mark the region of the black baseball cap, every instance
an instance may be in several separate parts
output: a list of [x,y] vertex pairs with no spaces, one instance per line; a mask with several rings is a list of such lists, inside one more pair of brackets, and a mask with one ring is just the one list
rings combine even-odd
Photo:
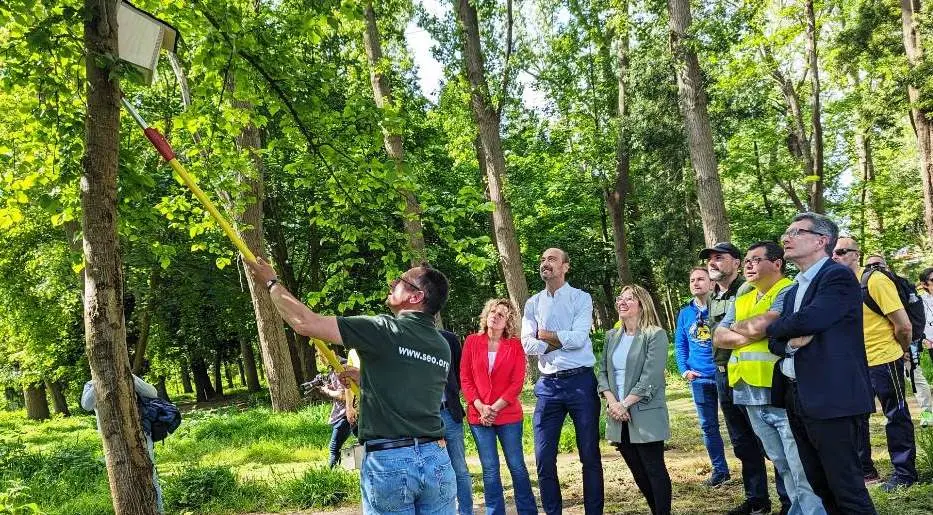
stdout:
[[711,247],[703,249],[699,253],[699,259],[708,259],[712,253],[717,253],[728,254],[737,259],[741,259],[742,254],[734,245],[729,242],[718,242]]

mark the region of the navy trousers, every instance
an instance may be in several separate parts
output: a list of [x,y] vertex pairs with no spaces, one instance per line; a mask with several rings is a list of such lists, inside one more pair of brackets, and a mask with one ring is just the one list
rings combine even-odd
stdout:
[[786,385],[785,404],[788,417],[806,475],[815,493],[822,499],[824,507],[829,515],[857,514],[874,515],[876,511],[864,483],[857,454],[858,424],[862,416],[851,416],[826,419],[814,419],[803,414],[797,391],[796,383],[788,381]]
[[[892,481],[903,484],[912,484],[917,481],[916,460],[916,449],[913,423],[908,409],[904,378],[904,362],[902,358],[889,363],[869,367],[869,374],[872,385],[887,420],[885,427],[887,446],[894,471]],[[866,415],[858,420],[858,453],[863,475],[878,474],[872,461],[869,433],[869,416]]]
[[584,504],[585,514],[603,514],[604,500],[603,472],[599,447],[599,419],[601,406],[596,389],[596,378],[591,368],[578,374],[563,378],[542,376],[535,385],[534,391],[537,401],[533,417],[535,452],[539,489],[544,512],[549,515],[560,514],[562,510],[562,499],[556,465],[561,429],[568,413],[574,425],[578,453],[582,466]]

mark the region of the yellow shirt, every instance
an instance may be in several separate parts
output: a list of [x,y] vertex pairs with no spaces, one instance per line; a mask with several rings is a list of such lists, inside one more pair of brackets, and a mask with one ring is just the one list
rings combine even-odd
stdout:
[[[871,309],[863,301],[863,318],[864,336],[868,365],[873,366],[889,363],[903,356],[904,352],[895,338],[893,325],[887,318],[880,315]],[[895,284],[883,274],[877,272],[871,274],[867,286],[870,295],[886,315],[903,308]],[[857,277],[861,278],[864,269],[860,269]]]

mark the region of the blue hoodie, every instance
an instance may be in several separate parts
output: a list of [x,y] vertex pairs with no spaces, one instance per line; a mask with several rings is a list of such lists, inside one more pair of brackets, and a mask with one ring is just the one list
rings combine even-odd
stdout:
[[713,357],[712,334],[710,330],[708,308],[699,308],[693,300],[682,308],[678,315],[674,341],[675,355],[678,368],[682,375],[690,369],[702,375],[694,381],[707,382],[714,382],[716,368]]

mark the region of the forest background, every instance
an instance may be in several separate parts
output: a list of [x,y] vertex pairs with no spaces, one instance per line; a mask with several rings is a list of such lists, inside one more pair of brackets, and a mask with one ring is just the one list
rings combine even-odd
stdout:
[[[449,276],[452,292],[440,323],[462,336],[474,330],[485,299],[507,295],[520,306],[539,286],[537,258],[545,247],[563,247],[571,256],[570,282],[594,296],[594,326],[601,332],[616,322],[612,299],[622,283],[637,282],[652,291],[668,327],[687,296],[686,277],[702,246],[727,239],[742,247],[759,240],[777,240],[795,213],[808,210],[828,213],[869,252],[883,252],[896,270],[912,278],[933,260],[933,135],[929,46],[933,27],[926,4],[875,0],[810,1],[560,0],[417,2],[318,1],[140,0],[133,3],[174,25],[182,36],[176,56],[163,56],[154,85],[142,86],[135,71],[93,45],[97,34],[84,28],[102,2],[7,0],[0,7],[0,375],[7,405],[34,419],[70,413],[92,366],[119,376],[127,367],[158,385],[161,392],[191,393],[201,403],[222,399],[235,378],[251,393],[267,387],[272,411],[291,412],[303,405],[297,386],[317,374],[313,345],[278,322],[263,288],[255,286],[223,234],[168,169],[127,115],[113,129],[95,121],[96,79],[115,84],[148,121],[160,129],[252,248],[275,263],[286,287],[315,310],[338,315],[381,313],[387,283],[412,263],[428,261]],[[102,284],[117,297],[126,332],[104,341],[86,327],[88,286]],[[103,282],[88,280],[88,241],[102,234],[94,222],[113,215],[115,267]],[[93,203],[95,145],[102,137],[115,147],[112,210]],[[437,91],[423,91],[419,78],[438,75]],[[428,50],[437,68],[416,68]],[[100,360],[103,342],[122,350]]]

